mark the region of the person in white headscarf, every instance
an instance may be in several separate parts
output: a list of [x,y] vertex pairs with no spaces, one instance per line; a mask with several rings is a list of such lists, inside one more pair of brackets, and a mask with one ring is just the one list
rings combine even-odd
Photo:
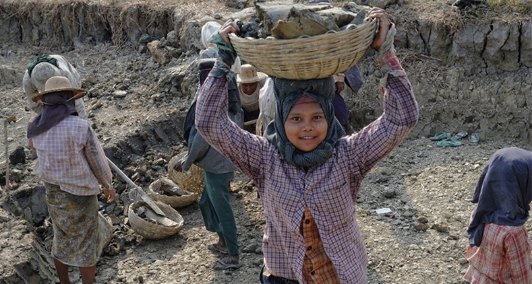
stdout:
[[[200,52],[200,58],[216,58],[216,54],[215,45],[209,42],[213,34],[217,32],[221,28],[221,24],[217,22],[213,21],[207,21],[202,27],[201,32],[201,36],[200,40],[205,50]],[[231,71],[236,74],[241,73],[241,59],[237,56],[233,65],[232,66]]]
[[[28,100],[29,105],[32,110],[38,114],[41,114],[43,110],[42,102],[33,102],[32,97],[39,93],[44,91],[45,82],[50,78],[54,76],[63,76],[68,78],[73,88],[81,88],[81,78],[77,70],[68,62],[66,58],[60,55],[53,54],[51,55],[43,55],[38,57],[29,64],[23,78],[23,88]],[[87,119],[87,116],[83,101],[81,98],[75,100],[75,108],[79,117],[83,119]]]

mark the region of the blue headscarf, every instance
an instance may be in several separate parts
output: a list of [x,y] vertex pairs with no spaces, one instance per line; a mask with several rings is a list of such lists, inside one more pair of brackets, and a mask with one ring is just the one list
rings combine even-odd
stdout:
[[479,178],[473,197],[471,201],[478,204],[467,231],[469,236],[469,240],[470,246],[478,246],[481,244],[484,231],[484,225],[488,223],[511,226],[520,226],[524,224],[529,217],[530,203],[532,200],[532,152],[514,147],[501,149],[497,151],[491,156]]
[[[291,80],[272,77],[274,84],[274,90],[277,104],[276,107],[275,119],[267,126],[264,136],[275,146],[288,163],[300,167],[311,167],[325,162],[332,154],[337,142],[345,133],[343,128],[334,115],[334,109],[332,104],[332,100],[334,96],[335,88],[334,78],[330,77],[325,79],[305,80]],[[314,150],[307,152],[300,151],[291,144],[286,135],[284,124],[292,107],[299,99],[304,94],[305,94],[319,103],[324,112],[328,127],[326,138]]]

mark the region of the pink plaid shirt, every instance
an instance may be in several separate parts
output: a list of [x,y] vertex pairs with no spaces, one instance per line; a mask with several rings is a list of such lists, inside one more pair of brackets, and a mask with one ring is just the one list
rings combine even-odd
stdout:
[[69,116],[47,131],[39,135],[27,140],[27,145],[35,150],[39,159],[34,169],[35,174],[45,182],[51,183],[60,186],[61,189],[72,194],[82,196],[95,195],[100,192],[99,184],[106,188],[112,189],[112,175],[106,157],[93,129],[90,126],[89,122],[78,117],[74,116]]
[[469,267],[463,279],[472,284],[511,284],[528,284],[532,283],[531,256],[530,241],[525,226],[506,226],[494,224],[486,224],[484,228],[484,232],[481,245],[478,247],[468,247],[467,254],[467,258],[469,262]]
[[[403,75],[396,77],[388,74],[387,87],[384,95],[384,113],[376,120],[357,133],[340,139],[337,144],[331,157],[322,164],[305,170],[288,163],[274,145],[261,136],[253,135],[230,121],[227,115],[227,82],[225,78],[208,77],[201,89],[198,97],[196,113],[196,127],[210,144],[227,157],[242,171],[256,183],[264,210],[266,222],[263,239],[264,262],[269,271],[276,276],[297,280],[302,284],[309,283],[303,274],[304,260],[308,250],[305,239],[300,230],[305,208],[308,208],[315,222],[323,246],[323,250],[331,260],[340,283],[367,283],[367,254],[355,215],[355,201],[362,179],[375,164],[393,150],[408,134],[416,124],[418,117],[418,106],[413,93],[411,85],[400,65],[394,65],[392,69]],[[390,56],[386,65],[393,64],[396,60],[395,56]],[[312,261],[319,260],[312,255]]]

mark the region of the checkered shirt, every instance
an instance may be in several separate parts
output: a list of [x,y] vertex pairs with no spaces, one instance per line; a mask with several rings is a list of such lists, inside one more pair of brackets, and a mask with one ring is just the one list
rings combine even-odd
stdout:
[[230,121],[226,113],[227,105],[227,82],[225,78],[208,77],[201,89],[197,103],[196,116],[196,127],[210,144],[227,157],[243,172],[255,182],[260,195],[266,221],[263,239],[264,263],[273,275],[308,283],[303,273],[303,266],[307,250],[305,239],[300,231],[304,211],[307,207],[315,220],[324,251],[332,262],[340,283],[367,283],[367,254],[355,215],[355,206],[356,196],[363,178],[375,164],[394,149],[408,134],[415,125],[418,118],[418,106],[414,96],[410,82],[406,76],[389,76],[386,90],[384,94],[384,112],[380,117],[357,133],[340,139],[329,159],[322,164],[312,167],[307,170],[289,164],[274,146],[266,139],[243,130]]
[[89,195],[97,195],[100,191],[99,184],[106,188],[112,189],[112,175],[106,157],[94,131],[92,129],[87,121],[75,116],[69,116],[47,131],[41,134],[27,140],[27,145],[36,151],[38,159],[37,163],[34,169],[35,174],[45,182],[51,183],[60,186],[61,189],[72,194],[84,196]]
[[467,252],[467,258],[469,262],[469,267],[463,279],[472,284],[519,284],[532,283],[531,253],[530,242],[525,226],[508,226],[493,224],[485,224],[482,242],[479,247],[468,247]]

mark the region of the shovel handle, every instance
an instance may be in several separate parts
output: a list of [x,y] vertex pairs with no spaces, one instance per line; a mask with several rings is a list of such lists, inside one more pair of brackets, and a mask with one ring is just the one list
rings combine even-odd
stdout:
[[162,216],[165,216],[165,214],[153,200],[138,186],[126,175],[108,158],[107,157],[108,163],[109,165],[132,187],[136,189],[140,194],[143,201],[145,201],[148,205],[150,207],[158,214]]
[[127,182],[130,186],[134,188],[138,191],[143,195],[145,195],[145,192],[138,186],[124,173],[108,158],[107,158],[109,165],[120,175],[123,180]]

